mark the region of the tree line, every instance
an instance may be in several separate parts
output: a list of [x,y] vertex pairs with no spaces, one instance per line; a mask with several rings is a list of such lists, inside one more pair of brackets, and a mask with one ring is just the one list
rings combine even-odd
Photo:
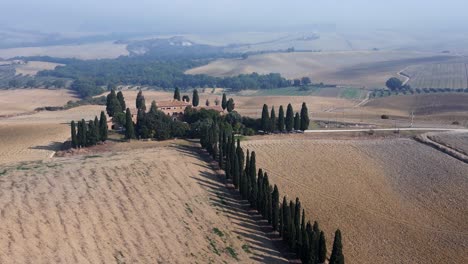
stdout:
[[[285,195],[281,202],[278,185],[272,186],[269,180],[268,173],[256,167],[256,152],[244,152],[240,145],[240,139],[236,141],[230,124],[213,118],[211,125],[203,130],[200,139],[201,146],[216,160],[225,173],[226,180],[230,181],[239,192],[243,200],[247,200],[252,208],[256,209],[271,226],[297,255],[303,263],[325,263],[327,254],[325,234],[320,228],[316,220],[313,224],[305,219],[305,210],[301,206],[299,198],[289,202]],[[332,251],[329,260],[329,264],[344,264],[344,258],[341,239],[341,232],[338,228],[335,233]]]
[[82,97],[93,96],[103,92],[106,86],[113,86],[118,84],[125,85],[133,85],[154,86],[166,89],[177,87],[188,89],[195,87],[215,87],[230,88],[234,90],[251,89],[270,89],[291,86],[293,82],[284,78],[280,74],[274,73],[263,75],[255,73],[249,74],[243,74],[231,77],[215,77],[201,74],[193,75],[183,73],[188,69],[206,64],[211,60],[207,59],[190,59],[186,58],[164,59],[156,59],[149,57],[122,57],[115,59],[87,60],[69,60],[67,65],[57,67],[53,70],[40,71],[37,76],[51,76],[59,78],[69,78],[75,80],[70,87],[74,90]]
[[288,104],[286,112],[286,116],[282,104],[279,108],[278,118],[276,116],[275,107],[271,107],[271,111],[270,113],[268,107],[265,103],[263,106],[260,124],[261,124],[261,130],[266,133],[275,132],[291,132],[294,130],[300,130],[304,131],[308,129],[310,124],[310,119],[308,114],[308,110],[307,106],[305,102],[303,102],[300,113],[296,112],[296,115],[291,104]]
[[79,148],[91,146],[98,144],[99,142],[103,142],[107,140],[108,134],[107,119],[105,113],[101,110],[100,119],[96,116],[94,120],[90,120],[87,122],[83,119],[77,122],[73,121],[71,123],[71,144],[72,148]]

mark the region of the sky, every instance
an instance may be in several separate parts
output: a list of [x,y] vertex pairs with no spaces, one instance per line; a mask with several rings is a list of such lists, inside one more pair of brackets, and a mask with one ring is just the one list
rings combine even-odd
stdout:
[[465,27],[468,23],[468,0],[13,0],[0,0],[2,13],[0,17],[0,26],[14,28],[37,30],[48,32],[79,31],[110,32],[194,32],[262,30],[328,23],[340,26],[420,28],[431,27]]

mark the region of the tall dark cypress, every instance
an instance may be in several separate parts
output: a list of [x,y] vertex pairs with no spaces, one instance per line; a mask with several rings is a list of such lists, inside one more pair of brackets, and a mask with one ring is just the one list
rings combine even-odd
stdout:
[[72,148],[77,148],[78,144],[76,128],[75,121],[72,121],[71,124],[71,144]]
[[181,99],[180,91],[178,87],[176,87],[174,93],[173,99],[178,101],[182,100]]
[[319,243],[318,256],[318,263],[325,263],[327,250],[326,247],[326,241],[325,236],[323,231],[320,231]]
[[279,226],[279,191],[277,186],[275,184],[273,189],[272,196],[272,226],[274,231],[277,231]]
[[295,204],[294,217],[294,223],[296,234],[295,238],[299,241],[301,234],[301,228],[300,224],[301,216],[301,204],[299,200],[299,198],[296,198]]
[[135,131],[134,124],[132,118],[132,116],[129,108],[127,108],[126,113],[125,136],[126,139],[135,139]]
[[113,117],[115,113],[119,113],[123,111],[123,110],[116,95],[115,90],[111,90],[110,94],[107,96],[106,109],[107,112],[109,116]]
[[139,110],[146,111],[146,106],[145,97],[143,95],[142,91],[140,90],[137,95],[136,102],[136,108]]
[[289,235],[289,226],[290,210],[288,206],[288,203],[286,199],[286,196],[284,196],[282,206],[282,231],[281,233],[284,241],[288,241]]
[[303,131],[308,129],[309,127],[310,120],[308,114],[308,109],[305,102],[303,102],[301,110],[300,119],[300,130],[302,130]]
[[329,264],[344,264],[344,256],[342,250],[341,232],[338,228],[335,233],[335,237],[334,239],[333,246],[330,258]]
[[250,165],[249,170],[250,174],[249,189],[249,199],[251,206],[255,207],[256,203],[257,193],[257,186],[256,181],[257,183],[256,176],[256,156],[254,151],[252,151],[250,161]]
[[273,106],[271,110],[270,119],[270,130],[271,132],[275,132],[277,130],[277,126],[276,121],[277,123],[276,116],[274,106]]
[[199,99],[198,90],[196,89],[193,90],[192,100],[192,104],[195,108],[196,107],[199,105]]
[[101,111],[99,125],[100,136],[100,140],[103,142],[107,140],[108,136],[108,129],[107,122],[107,118],[104,112],[105,111]]
[[227,100],[226,95],[227,94],[223,93],[221,105],[223,110],[225,110],[227,107]]
[[233,150],[234,155],[233,156],[233,175],[233,183],[236,189],[238,189],[239,185],[240,174],[239,161],[237,155],[237,153]]
[[82,128],[81,121],[78,121],[77,124],[77,147],[80,148],[83,146],[81,139],[82,139]]
[[293,109],[291,104],[288,104],[287,108],[286,117],[285,121],[286,129],[287,132],[291,132],[293,130],[294,122],[294,114]]
[[83,118],[80,123],[81,125],[81,134],[80,138],[81,146],[83,147],[87,146],[87,125],[85,120]]
[[318,259],[318,255],[319,237],[319,233],[312,231],[313,232],[309,233],[309,251],[310,261],[313,263],[317,263]]
[[97,117],[98,116],[95,116],[94,123],[94,128],[95,132],[94,132],[96,136],[97,141],[100,141],[100,132],[99,121]]
[[96,128],[95,130],[94,124],[95,124],[93,120],[89,120],[88,124],[87,139],[87,145],[90,146],[96,145],[97,141]]
[[294,130],[299,130],[300,128],[300,118],[299,113],[296,113],[294,119]]
[[126,109],[126,105],[124,97],[122,92],[120,90],[117,94],[117,98],[121,107],[121,109]]
[[269,116],[268,107],[265,103],[263,106],[261,118],[261,130],[263,130],[265,132],[269,132],[270,130],[270,120]]
[[295,249],[296,241],[295,220],[294,222],[295,212],[295,206],[292,200],[289,203],[289,215],[288,224],[289,242],[290,248],[294,250]]
[[264,197],[263,196],[264,192],[263,191],[263,170],[260,168],[258,171],[256,186],[257,186],[257,190],[255,202],[255,206],[263,217],[264,214],[263,211],[263,205],[262,207]]
[[278,124],[278,129],[280,132],[284,132],[285,130],[285,119],[283,106],[281,105],[279,109]]

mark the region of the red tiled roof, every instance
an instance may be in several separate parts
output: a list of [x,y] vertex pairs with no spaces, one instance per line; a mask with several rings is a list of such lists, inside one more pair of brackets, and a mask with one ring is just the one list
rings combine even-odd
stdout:
[[190,103],[183,101],[171,100],[173,101],[161,101],[156,103],[157,107],[184,107],[191,106],[191,103]]

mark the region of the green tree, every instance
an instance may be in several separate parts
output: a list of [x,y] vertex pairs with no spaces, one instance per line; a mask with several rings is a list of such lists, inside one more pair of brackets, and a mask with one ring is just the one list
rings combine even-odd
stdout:
[[270,120],[269,116],[268,107],[265,103],[263,106],[261,120],[261,128],[264,132],[268,132],[269,130],[270,125]]
[[302,85],[310,85],[311,83],[311,79],[308,77],[302,77],[301,80]]
[[234,100],[232,98],[228,98],[230,99],[227,102],[226,107],[228,112],[232,112],[234,110],[235,106]]
[[190,102],[190,97],[187,95],[183,95],[182,97],[182,101],[189,102]]
[[318,263],[325,263],[327,250],[326,247],[326,243],[325,236],[323,231],[320,231],[319,243],[318,256]]
[[274,231],[277,231],[279,226],[279,193],[278,188],[275,184],[274,187],[272,194],[272,226]]
[[126,109],[126,105],[124,97],[122,92],[120,90],[117,94],[117,98],[120,104],[121,108],[122,109]]
[[94,121],[94,130],[95,130],[94,132],[96,136],[97,141],[96,144],[99,140],[100,142],[100,127],[99,120],[96,115]]
[[287,132],[291,132],[293,130],[294,124],[294,114],[293,109],[291,104],[288,104],[287,108],[286,117],[285,122],[286,120],[286,130]]
[[285,119],[283,106],[281,105],[279,109],[278,125],[278,129],[280,132],[284,132],[285,126]]
[[197,89],[194,89],[193,91],[192,100],[192,104],[195,108],[196,107],[199,105],[199,97]]
[[341,232],[338,228],[335,233],[335,237],[334,239],[333,246],[330,258],[329,264],[344,264],[344,256],[342,250]]
[[103,142],[107,140],[108,136],[108,129],[107,122],[107,118],[104,112],[105,111],[101,111],[99,125],[100,136],[100,140]]
[[308,129],[309,127],[310,120],[308,114],[308,109],[305,102],[303,102],[301,110],[300,119],[300,130],[304,131]]
[[206,107],[210,106],[210,102],[209,99],[206,99],[205,106],[208,106]]
[[299,113],[296,112],[294,119],[294,130],[299,130],[300,128],[301,122]]
[[156,114],[157,110],[157,106],[156,101],[153,100],[151,103],[151,104],[150,108],[149,113],[154,114]]
[[88,124],[87,137],[87,145],[90,146],[96,145],[97,141],[97,136],[95,127],[94,122],[93,120],[89,120]]
[[71,124],[71,140],[72,148],[77,148],[78,144],[76,129],[76,126],[75,121],[72,121]]
[[180,91],[178,87],[176,87],[174,93],[173,99],[176,100],[180,101],[181,99]]
[[125,136],[126,139],[134,139],[135,137],[135,131],[134,124],[132,120],[132,116],[129,108],[127,108],[126,111],[126,113]]
[[273,106],[271,110],[270,119],[270,130],[271,132],[275,132],[276,130],[276,116],[274,106]]
[[80,136],[79,138],[80,146],[83,147],[87,146],[87,125],[85,120],[83,118],[80,123]]
[[141,90],[139,90],[139,91],[136,98],[136,106],[137,110],[141,110],[146,111],[146,105],[145,98]]
[[398,90],[402,87],[403,84],[401,80],[395,77],[392,77],[386,81],[386,87],[393,91]]
[[227,94],[223,93],[221,105],[223,110],[225,110],[227,107],[227,102],[226,95]]
[[106,110],[109,116],[112,117],[117,113],[123,112],[122,111],[122,109],[118,99],[117,98],[115,91],[116,90],[111,90],[111,91],[107,97],[106,100]]

